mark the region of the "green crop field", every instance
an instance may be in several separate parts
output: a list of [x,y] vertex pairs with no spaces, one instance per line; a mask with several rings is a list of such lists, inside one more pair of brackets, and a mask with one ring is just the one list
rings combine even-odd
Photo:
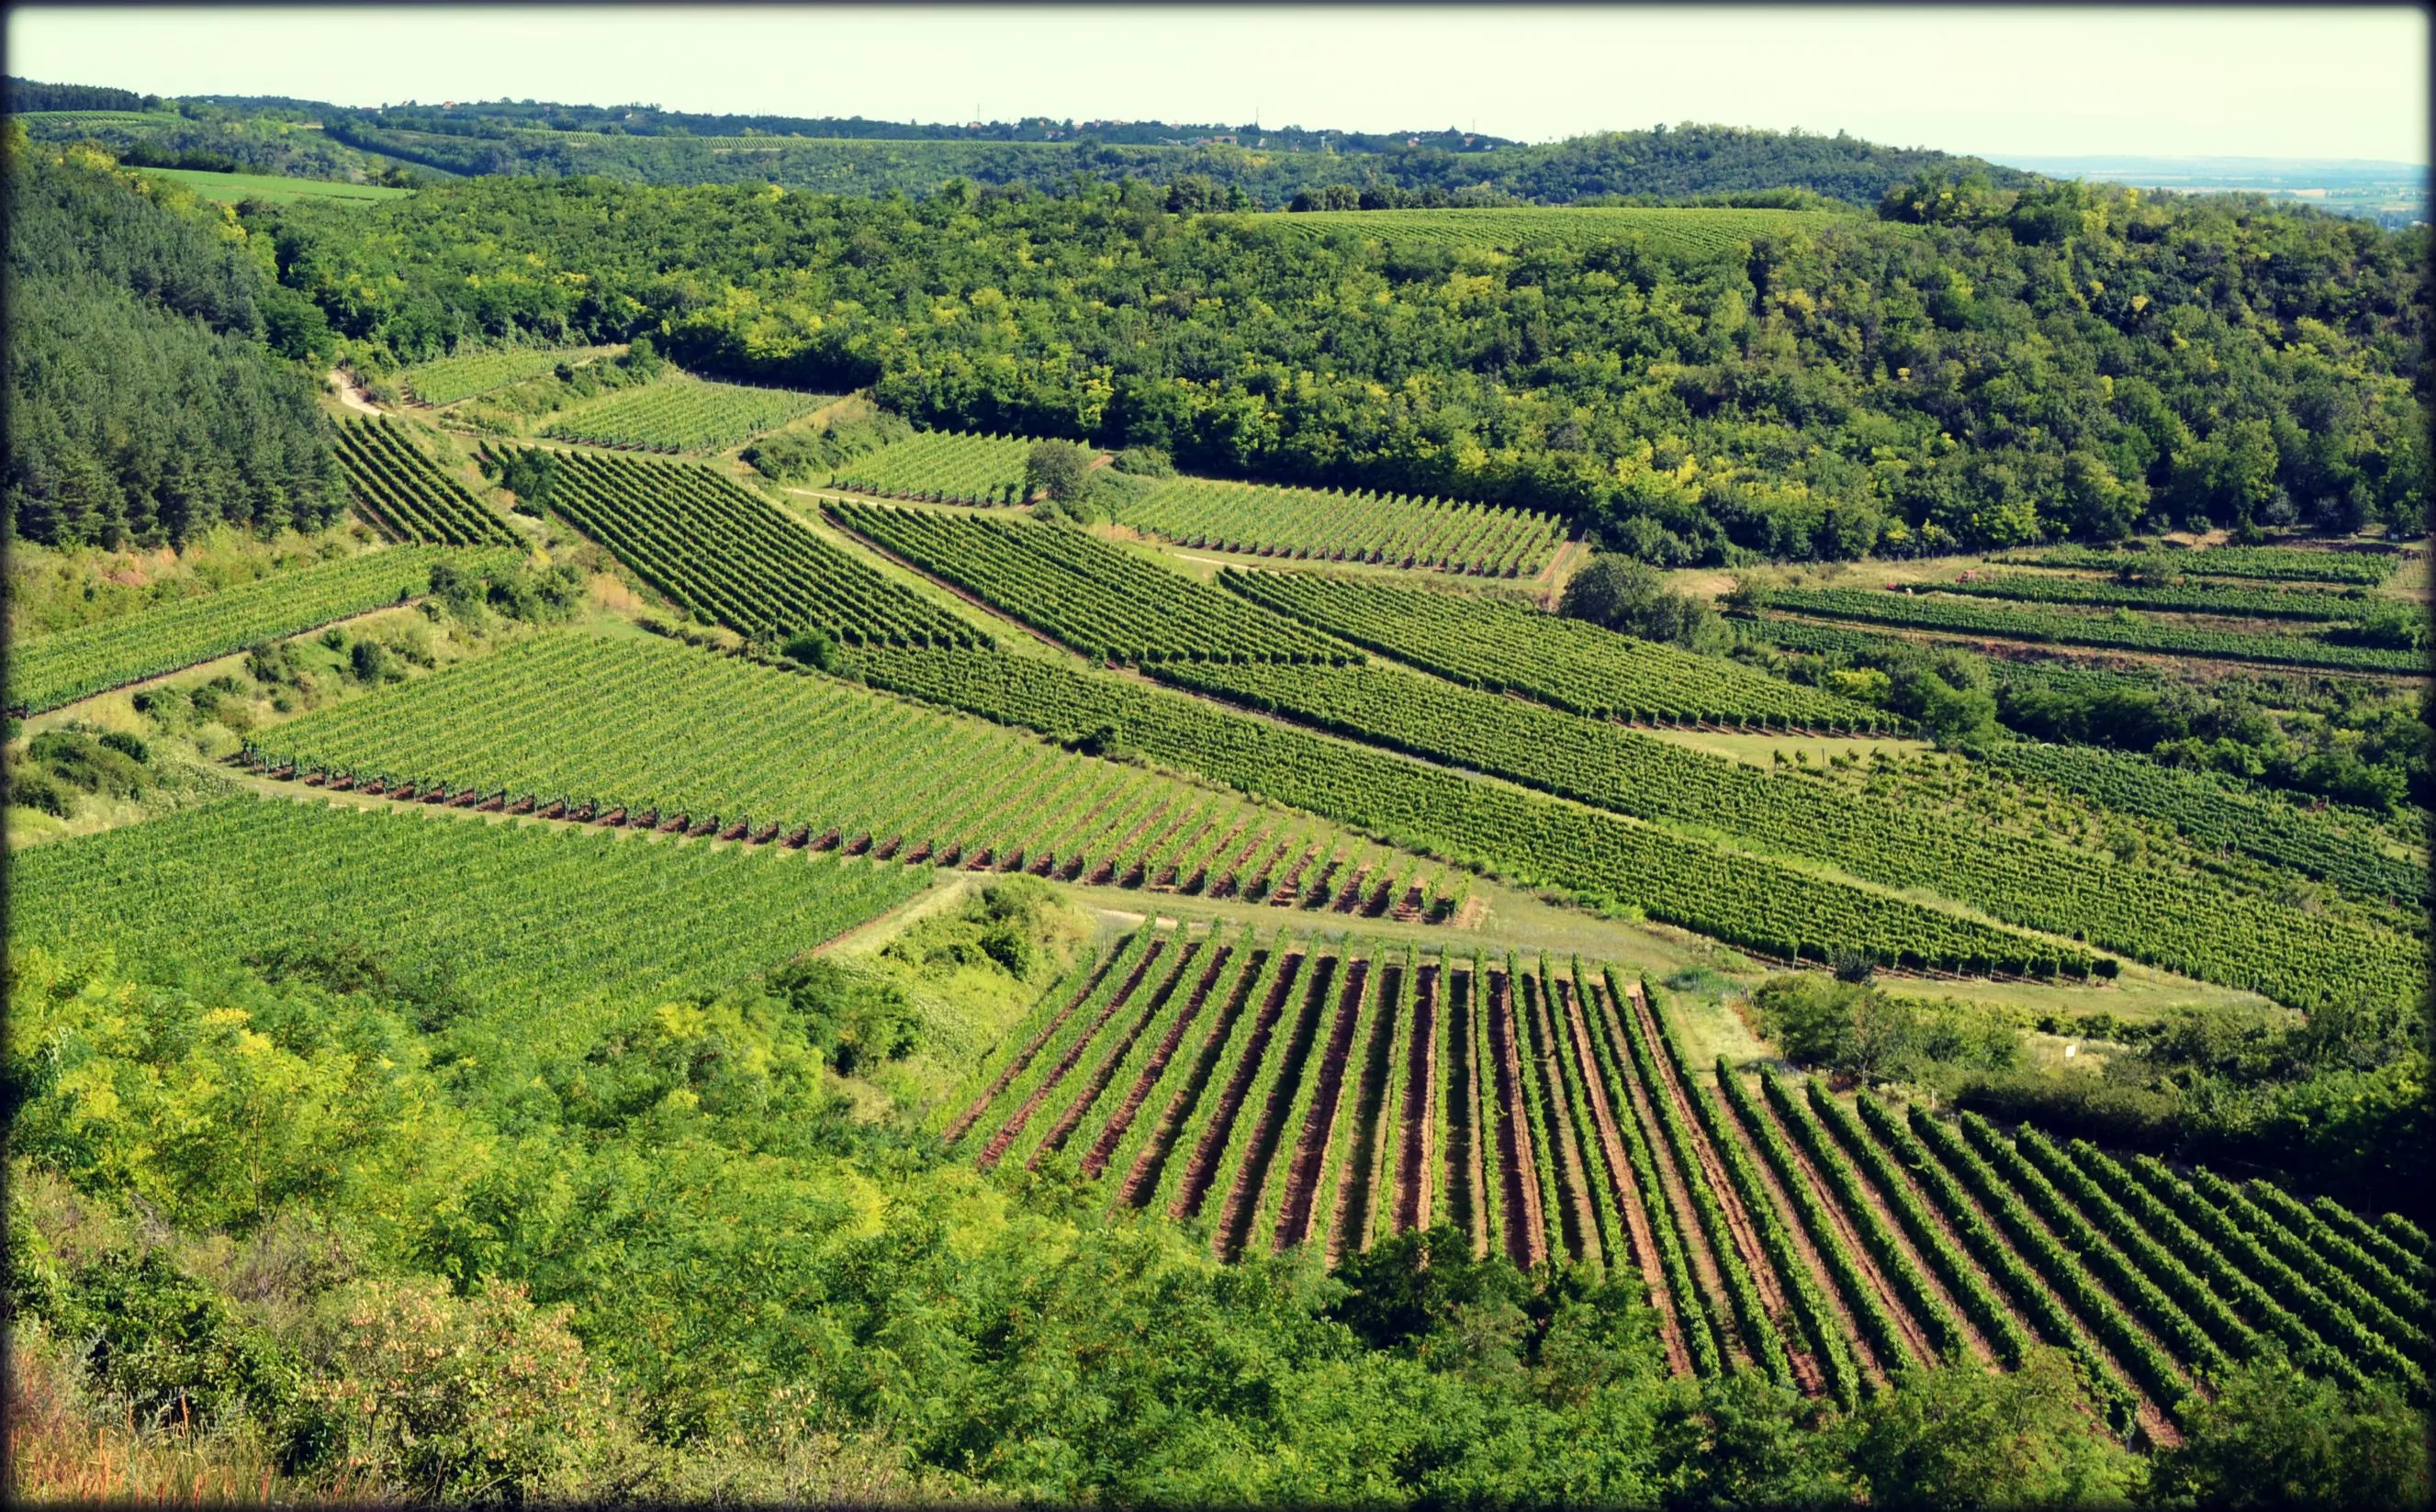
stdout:
[[[2187,1179],[2149,1161],[2135,1178],[2104,1153],[1981,1121],[1893,1116],[1867,1096],[1850,1104],[1777,1078],[1692,1064],[1652,989],[1596,967],[1490,954],[1145,928],[1003,1039],[948,1106],[941,1136],[983,1170],[1070,1164],[1109,1207],[1198,1221],[1222,1259],[1305,1248],[1340,1263],[1403,1231],[1436,1225],[1527,1267],[1556,1259],[1637,1270],[1649,1281],[1667,1358],[1676,1373],[1720,1377],[1742,1369],[1848,1404],[1958,1347],[2013,1364],[2039,1343],[2077,1358],[2114,1420],[2188,1412],[2201,1376],[2272,1351],[2345,1384],[2424,1380],[2410,1307],[2426,1301],[2424,1268],[2370,1255],[2352,1232],[2378,1232],[2347,1213],[2345,1229],[2267,1182],[2240,1190],[2201,1171]],[[2364,1311],[2326,1303],[2329,1285]]]
[[1636,721],[1710,721],[1765,728],[1811,727],[1875,733],[1898,722],[1871,708],[1767,677],[1734,663],[1611,633],[1584,621],[1555,617],[1486,599],[1302,573],[1227,572],[1218,580],[1230,592],[1368,650],[1405,661],[1467,686],[1518,693],[1575,713]]
[[802,417],[833,401],[834,396],[780,389],[752,387],[677,376],[610,394],[568,409],[544,428],[544,435],[591,445],[669,454],[715,452],[734,448]]
[[444,971],[458,989],[481,1001],[527,1006],[556,996],[604,993],[671,996],[722,985],[807,951],[922,890],[921,873],[870,862],[684,841],[411,812],[333,808],[305,794],[301,802],[240,795],[135,828],[40,848],[13,863],[12,942],[72,950],[96,911],[110,911],[120,946],[175,958],[225,949],[256,954],[345,941],[388,951],[401,963]]
[[2414,676],[2424,670],[2425,657],[2417,652],[2342,643],[2321,635],[2258,634],[2189,625],[2176,620],[2144,617],[2120,608],[2110,614],[2080,614],[2068,609],[1992,603],[1947,594],[1789,588],[1772,591],[1767,606],[1795,614],[2031,642],[2106,648],[2203,659]]
[[2365,993],[2390,1004],[2415,1000],[2427,984],[2423,942],[2367,923],[2292,911],[2270,897],[2025,838],[1970,820],[1955,821],[1905,803],[1837,791],[1690,750],[1617,727],[1378,668],[1284,668],[1179,663],[1159,666],[1159,676],[1261,709],[1281,712],[1343,735],[1497,775],[1645,821],[1684,825],[1827,862],[1890,888],[1924,885],[2010,923],[2088,942],[2192,976],[2251,990],[2300,1006],[2317,1006]]
[[395,426],[386,421],[347,417],[340,422],[339,455],[355,504],[397,538],[419,544],[522,546],[521,540],[505,521],[443,470]]
[[2398,556],[2389,552],[2301,547],[2227,547],[2184,549],[2162,547],[2137,551],[2073,547],[2061,547],[1996,558],[2009,565],[2083,570],[2374,585],[2391,577],[2401,562]]
[[287,572],[88,626],[26,640],[12,649],[9,706],[35,713],[402,600],[426,590],[434,563],[459,559],[473,570],[505,558],[505,552],[454,552],[431,547],[403,547],[367,552]]
[[405,198],[413,191],[386,186],[271,175],[188,169],[146,167],[139,171],[184,185],[207,199],[233,204],[248,200],[260,200],[274,203],[316,202],[370,203]]
[[1502,577],[1532,576],[1545,567],[1565,535],[1559,520],[1533,513],[1395,495],[1279,487],[1192,478],[1157,480],[1140,500],[1123,505],[1119,524],[1182,546],[1296,559],[1367,563]]
[[1061,525],[936,512],[837,504],[830,511],[847,528],[1088,655],[1129,662],[1211,658],[1327,663],[1359,658],[1357,652],[1232,597]]
[[882,649],[861,653],[856,668],[872,683],[1053,736],[1108,729],[1154,758],[1527,885],[1558,887],[1588,902],[1629,905],[1663,921],[1787,961],[1847,951],[1895,966],[2079,979],[2113,973],[2116,963],[1959,914],[1783,866],[1765,859],[1548,796],[1470,779],[1455,772],[1225,709],[1208,702],[1022,657]]
[[[1390,859],[1333,826],[1299,820],[1229,795],[1051,749],[984,724],[956,720],[826,678],[773,670],[663,642],[558,633],[426,680],[387,699],[305,716],[263,741],[256,763],[355,789],[491,795],[497,808],[645,816],[652,826],[725,831],[939,866],[1030,871],[1077,880],[1160,887],[1260,901],[1427,913],[1452,898],[1439,868]],[[594,732],[580,744],[556,738],[572,727]],[[801,761],[795,753],[837,754]]]
[[2359,590],[2334,592],[2297,588],[2243,587],[2217,581],[2181,583],[2122,582],[2014,572],[1936,584],[1938,592],[2032,603],[2129,608],[2155,613],[2179,613],[2224,617],[2338,621],[2358,619],[2368,606],[2366,596]]
[[985,644],[988,637],[815,535],[767,499],[708,467],[562,451],[549,498],[551,508],[615,552],[649,582],[688,611],[749,635],[776,638],[807,629],[825,630],[850,643],[879,639],[913,643]]
[[931,431],[896,442],[851,461],[830,477],[830,487],[867,495],[936,503],[982,506],[1022,504],[1027,454],[1035,443],[1031,438]]
[[417,364],[402,372],[401,383],[416,402],[441,408],[522,381],[550,374],[563,363],[588,360],[607,352],[608,348],[516,348],[469,353]]
[[1529,207],[1498,209],[1437,209],[1281,213],[1261,217],[1269,223],[1314,234],[1349,231],[1398,244],[1505,250],[1538,243],[1583,244],[1613,240],[1638,240],[1662,252],[1700,255],[1723,254],[1761,235],[1825,227],[1843,217],[1830,213],[1740,209],[1672,208]]

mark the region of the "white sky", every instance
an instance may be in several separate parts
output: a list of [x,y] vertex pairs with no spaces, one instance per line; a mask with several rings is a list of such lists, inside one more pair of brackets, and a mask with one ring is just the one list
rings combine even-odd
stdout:
[[1318,126],[1378,130],[1451,125],[1530,140],[1687,120],[1830,132],[1985,155],[2190,154],[2427,160],[2429,21],[2418,8],[1805,9],[1734,8],[982,9],[807,7],[742,8],[196,9],[11,8],[7,20],[9,72],[35,79],[115,85],[158,94],[277,94],[356,105],[507,96],[594,104],[643,101],[671,109],[943,121],[1025,115]]

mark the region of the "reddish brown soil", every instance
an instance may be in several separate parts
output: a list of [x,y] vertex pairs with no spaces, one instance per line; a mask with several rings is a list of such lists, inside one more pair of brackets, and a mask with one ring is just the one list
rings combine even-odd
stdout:
[[1217,1174],[1215,1164],[1225,1149],[1249,1086],[1254,1080],[1296,987],[1300,984],[1300,968],[1307,959],[1299,952],[1286,956],[1253,1028],[1252,1035],[1199,1146],[1193,1151],[1170,1217],[1188,1218],[1199,1213]]
[[1293,1033],[1282,1052],[1278,1073],[1261,1111],[1221,1213],[1215,1246],[1222,1260],[1241,1259],[1272,1165],[1296,1132],[1284,1127],[1301,1077],[1309,1071],[1312,1052],[1341,1009],[1337,974],[1345,965],[1340,958],[1325,957],[1318,964]]
[[1392,1132],[1383,1129],[1394,1058],[1401,1047],[1398,1035],[1409,1030],[1409,1009],[1401,1009],[1404,968],[1400,964],[1382,966],[1381,1011],[1367,1047],[1356,1047],[1364,1061],[1360,1091],[1353,1104],[1355,1122],[1348,1147],[1329,1235],[1326,1260],[1332,1267],[1349,1242],[1356,1250],[1367,1249],[1377,1194],[1385,1176],[1384,1158],[1392,1138],[1401,1139],[1401,1128]]
[[[1092,1105],[1096,1104],[1138,1041],[1193,968],[1194,945],[1180,947],[1187,952],[1156,985],[1138,1014],[1127,1015],[1130,1020],[1098,1058],[1098,1062],[1035,1152],[1029,1165],[1035,1169],[1042,1156],[1061,1149]],[[1094,1048],[1102,1041],[1095,1034]]]
[[[1752,1221],[1693,1105],[1696,1089],[1682,1086],[1664,1049],[1658,1023],[1644,996],[1636,989],[1629,991],[1631,1010],[1653,1050],[1653,1060],[1667,1095],[1674,1099],[1701,1175],[1725,1216],[1730,1235],[1759,1292],[1765,1310],[1772,1319],[1788,1319],[1790,1309],[1784,1281],[1770,1263]],[[1825,1389],[1824,1374],[1813,1354],[1800,1346],[1799,1330],[1780,1326],[1793,1372],[1804,1394],[1818,1396]]]
[[1082,1165],[1084,1175],[1096,1178],[1105,1169],[1117,1144],[1124,1138],[1140,1109],[1162,1077],[1176,1050],[1200,1013],[1233,947],[1220,945],[1211,953],[1206,969],[1195,984],[1185,1005],[1102,1132],[1085,1156]]
[[[1557,1188],[1573,1253],[1577,1257],[1604,1256],[1592,1203],[1586,1159],[1576,1134],[1577,1114],[1572,1105],[1571,1091],[1557,1058],[1560,1051],[1553,1028],[1551,1006],[1541,981],[1525,978],[1524,994],[1530,1015],[1533,1043],[1551,1112],[1550,1153],[1557,1167]],[[1555,989],[1570,997],[1571,983],[1558,982]]]
[[[1666,1285],[1663,1268],[1623,1141],[1580,1001],[1569,993],[1563,1001],[1570,1041],[1585,1074],[1586,1094],[1617,1205],[1631,1243],[1630,1262],[1636,1266],[1661,1316],[1661,1330],[1671,1370],[1677,1376],[1690,1377],[1694,1368],[1673,1296]],[[1610,1257],[1612,1262],[1621,1265],[1627,1257]]]
[[1083,1031],[1051,1072],[995,1134],[976,1163],[984,1171],[994,1167],[1032,1116],[1086,1052],[1110,1018],[1120,1011],[1138,989],[1144,976],[1164,951],[1168,942],[1155,939],[1136,963],[1132,972],[1098,1017]]
[[[1717,1260],[1708,1245],[1686,1189],[1686,1174],[1678,1169],[1650,1099],[1660,1091],[1644,1086],[1612,995],[1601,990],[1596,994],[1632,1104],[1695,1280],[1704,1297],[1723,1299],[1729,1295]],[[1730,1312],[1720,1308],[1713,1313],[1732,1358],[1749,1360],[1750,1353],[1739,1335]]]
[[987,1106],[1024,1069],[1079,1004],[1088,999],[1113,965],[1113,957],[1101,961],[1047,1024],[993,1080],[987,1088],[948,1126],[944,1137],[951,1142],[961,1138]]
[[[1753,1099],[1760,1116],[1771,1122],[1803,1179],[1820,1202],[1846,1250],[1874,1290],[1919,1362],[1927,1363],[1938,1359],[1933,1342],[1863,1243],[1852,1220],[1805,1151],[1763,1097]],[[1952,1308],[1952,1300],[1917,1256],[1865,1178],[1862,1189],[1870,1195],[1872,1209],[1931,1289]],[[1993,1360],[1985,1342],[1965,1319],[1963,1324],[1972,1354],[1985,1364]]]
[[1160,1180],[1167,1160],[1174,1157],[1174,1144],[1181,1127],[1202,1098],[1227,1038],[1244,1009],[1255,980],[1265,964],[1268,952],[1256,949],[1247,961],[1227,1001],[1222,1004],[1193,1060],[1187,1078],[1163,1108],[1158,1124],[1120,1188],[1118,1204],[1138,1208]]
[[1279,1252],[1307,1239],[1317,1199],[1316,1187],[1333,1138],[1341,1108],[1361,1001],[1372,964],[1357,960],[1348,965],[1340,993],[1336,1014],[1320,1061],[1316,1089],[1298,1136],[1290,1166],[1274,1242],[1274,1248]]
[[1512,981],[1505,972],[1490,971],[1488,978],[1488,1025],[1493,1048],[1498,1146],[1505,1233],[1503,1238],[1508,1258],[1526,1270],[1546,1260],[1546,1227],[1527,1130],[1517,1029],[1511,1001]]
[[1431,1226],[1436,1150],[1435,1111],[1437,1104],[1439,1069],[1436,1048],[1440,1017],[1437,998],[1440,967],[1425,965],[1418,969],[1413,1003],[1413,1023],[1407,1045],[1407,1088],[1397,1169],[1398,1180],[1390,1231],[1399,1232]]

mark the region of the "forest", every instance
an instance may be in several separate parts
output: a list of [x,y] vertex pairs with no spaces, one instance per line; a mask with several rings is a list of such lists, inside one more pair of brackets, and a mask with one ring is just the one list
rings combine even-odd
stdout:
[[222,521],[265,532],[326,526],[343,509],[331,426],[315,406],[315,380],[270,352],[292,313],[313,318],[304,299],[268,281],[243,252],[243,233],[209,208],[190,203],[183,215],[129,191],[104,160],[50,157],[11,144],[5,170],[10,320],[8,363],[6,495],[11,533],[28,540],[63,544],[178,543]]
[[1396,245],[1349,229],[1301,236],[1258,216],[1175,216],[1157,190],[1128,183],[1063,198],[953,182],[928,199],[851,200],[750,189],[489,180],[428,190],[398,207],[265,209],[245,218],[278,248],[281,284],[311,298],[354,361],[376,368],[485,342],[607,340],[653,330],[670,355],[711,372],[831,391],[862,386],[917,424],[1165,447],[1187,471],[1486,500],[1562,514],[1616,547],[1667,565],[2000,547],[2056,536],[2108,540],[2143,526],[2418,528],[2427,463],[2418,415],[2425,236],[2231,199],[2170,199],[2065,183],[2008,192],[1967,180],[1906,182],[1867,215],[1752,240],[1743,255],[1663,256],[1627,240],[1477,252]]

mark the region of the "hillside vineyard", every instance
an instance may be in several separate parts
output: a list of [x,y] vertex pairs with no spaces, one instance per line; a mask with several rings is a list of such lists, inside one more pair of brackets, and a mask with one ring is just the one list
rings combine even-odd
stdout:
[[[7,797],[9,1486],[26,1501],[1727,1507],[2426,1505],[2435,1257],[2426,1165],[2430,873],[2426,227],[2273,194],[2134,190],[1832,135],[1680,126],[1531,146],[1485,132],[1067,119],[927,126],[836,113],[740,115],[525,99],[365,107],[8,79]],[[646,7],[566,46],[666,36],[620,66],[668,72],[732,25],[776,49],[811,15],[662,17]],[[1107,34],[1062,54],[1166,80],[1174,57]],[[860,43],[827,26],[795,92],[836,93]],[[908,48],[948,70],[987,18],[955,17]],[[1009,74],[1062,113],[1089,81]],[[296,34],[343,98],[359,66]],[[1109,23],[1041,12],[1044,39]]]

